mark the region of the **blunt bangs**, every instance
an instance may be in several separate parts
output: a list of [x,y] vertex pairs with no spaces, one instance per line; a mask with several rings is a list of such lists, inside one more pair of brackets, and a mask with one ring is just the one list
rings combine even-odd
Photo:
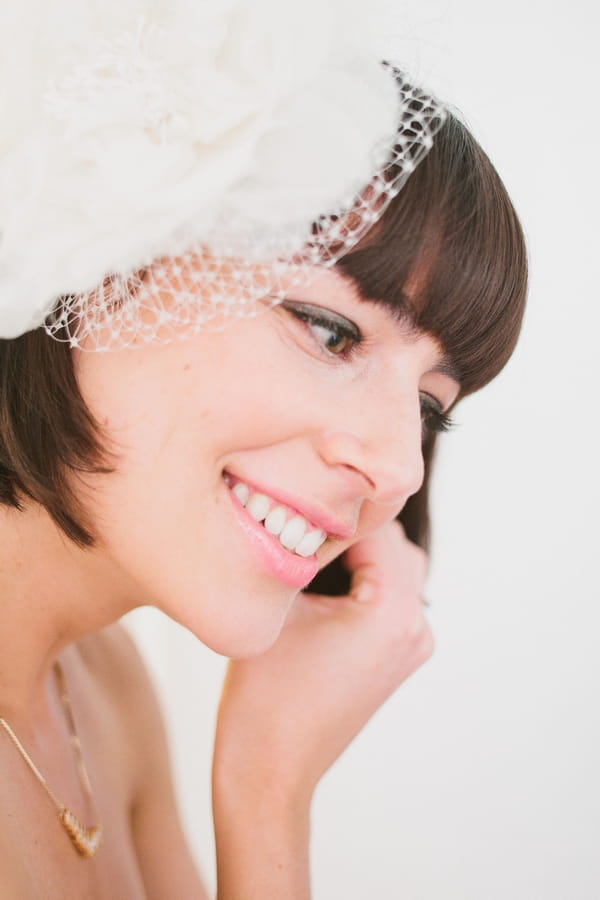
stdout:
[[462,397],[483,387],[501,371],[515,347],[522,323],[527,285],[527,255],[521,226],[501,180],[484,152],[460,121],[451,113],[435,138],[433,146],[376,225],[358,245],[336,265],[339,270],[354,281],[365,299],[386,304],[396,315],[409,320],[414,327],[436,337],[458,373]]

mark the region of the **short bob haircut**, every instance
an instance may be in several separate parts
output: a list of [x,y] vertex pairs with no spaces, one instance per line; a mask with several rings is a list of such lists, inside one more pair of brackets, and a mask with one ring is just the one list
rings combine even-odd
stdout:
[[[396,314],[437,339],[457,371],[461,386],[459,399],[481,388],[497,375],[512,354],[521,326],[526,292],[527,260],[522,230],[502,182],[484,152],[459,120],[449,113],[430,151],[366,237],[337,264],[337,270],[354,281],[364,299],[384,303]],[[41,328],[11,340],[0,340],[0,503],[20,510],[26,497],[42,505],[66,536],[82,547],[94,546],[94,534],[73,485],[72,473],[110,473],[111,461],[100,427],[86,407],[76,382],[69,345],[50,339]],[[420,491],[410,498],[399,517],[410,539],[427,547],[429,534],[428,495],[436,435],[430,432],[424,439],[425,479]],[[319,575],[318,588],[337,593],[346,589],[338,565]],[[403,291],[410,284],[410,301]]]

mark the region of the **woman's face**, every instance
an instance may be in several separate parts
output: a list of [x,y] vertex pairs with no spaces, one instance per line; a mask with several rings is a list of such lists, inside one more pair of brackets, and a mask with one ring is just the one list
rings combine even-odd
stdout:
[[108,353],[77,353],[75,363],[82,394],[118,452],[114,474],[93,476],[88,502],[98,539],[98,552],[138,593],[131,605],[153,604],[196,634],[207,646],[232,657],[261,652],[274,642],[296,593],[313,578],[317,570],[358,539],[395,517],[423,480],[421,447],[423,418],[433,422],[454,400],[460,387],[444,368],[440,348],[430,336],[412,333],[383,306],[360,299],[351,283],[332,270],[316,270],[310,284],[291,293],[289,301],[252,318],[229,321],[222,331],[205,333],[179,342]]

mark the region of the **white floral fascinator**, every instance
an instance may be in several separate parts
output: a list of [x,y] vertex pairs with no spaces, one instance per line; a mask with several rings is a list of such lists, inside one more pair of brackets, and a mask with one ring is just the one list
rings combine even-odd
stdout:
[[25,0],[2,6],[0,18],[0,337],[13,338],[42,324],[51,335],[94,350],[174,337],[184,327],[196,331],[215,318],[252,312],[260,298],[280,299],[291,270],[300,278],[309,266],[334,264],[373,224],[429,147],[445,116],[439,102],[404,82],[397,69],[382,65],[362,42],[369,3],[335,0],[250,0]]

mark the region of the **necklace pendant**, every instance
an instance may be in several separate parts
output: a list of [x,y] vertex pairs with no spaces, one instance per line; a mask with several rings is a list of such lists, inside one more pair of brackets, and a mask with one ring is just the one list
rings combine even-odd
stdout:
[[94,856],[102,840],[102,828],[99,824],[88,828],[83,826],[75,814],[69,809],[64,807],[59,815],[61,823],[79,854],[89,859]]

